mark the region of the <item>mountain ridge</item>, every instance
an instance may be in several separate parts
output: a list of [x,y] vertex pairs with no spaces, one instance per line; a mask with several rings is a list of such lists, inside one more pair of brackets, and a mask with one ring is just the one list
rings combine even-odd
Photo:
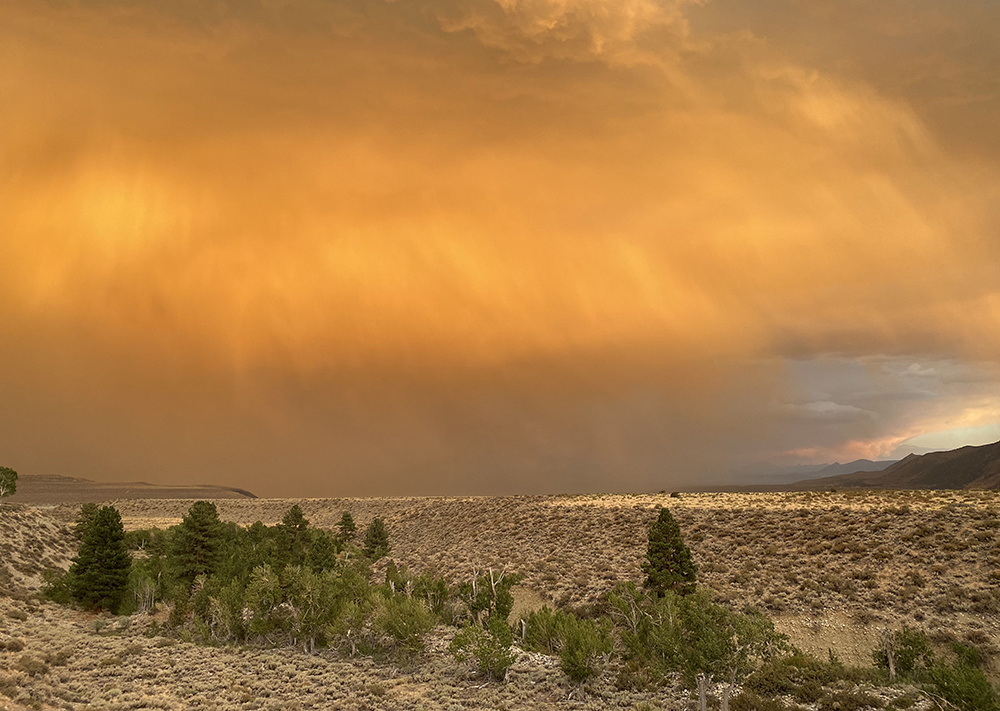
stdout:
[[931,452],[921,455],[911,454],[880,471],[861,471],[807,479],[781,486],[779,490],[798,491],[817,490],[831,488],[916,489],[1000,489],[1000,441],[994,443],[976,446],[969,445],[952,450]]

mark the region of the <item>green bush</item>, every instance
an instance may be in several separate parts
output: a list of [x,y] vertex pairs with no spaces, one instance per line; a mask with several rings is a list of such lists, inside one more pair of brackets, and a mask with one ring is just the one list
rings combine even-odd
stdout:
[[750,675],[745,682],[745,688],[764,697],[791,694],[805,702],[817,701],[817,691],[821,691],[823,687],[843,682],[854,684],[872,680],[872,672],[857,668],[845,666],[833,656],[826,661],[798,651],[789,655],[775,658],[766,662]]
[[41,660],[26,654],[21,656],[15,668],[32,677],[45,675],[49,672],[49,668],[47,664]]
[[563,636],[563,630],[565,614],[560,612],[554,612],[546,604],[541,609],[531,612],[525,621],[525,634],[522,647],[526,650],[551,655],[558,654]]
[[880,645],[873,651],[873,661],[876,668],[889,670],[889,649],[891,646],[897,674],[909,678],[917,678],[922,670],[929,668],[934,663],[934,659],[929,639],[924,631],[905,628],[895,631],[888,639],[884,639]]
[[877,709],[882,708],[882,703],[877,697],[859,690],[831,692],[819,699],[818,707],[819,711],[859,711],[873,708]]
[[0,466],[0,498],[12,495],[16,493],[16,485],[18,477],[18,473],[13,469],[8,467]]
[[787,708],[785,704],[778,700],[762,696],[750,690],[746,690],[731,700],[730,705],[731,711],[786,711]]
[[382,601],[373,620],[373,629],[387,640],[383,646],[389,653],[406,658],[412,658],[424,650],[423,636],[434,627],[434,617],[421,600],[402,596],[393,596]]
[[931,668],[928,673],[932,686],[932,691],[964,711],[999,711],[1000,705],[996,692],[980,668],[975,667],[973,662],[978,662],[978,652],[960,644],[954,644],[954,650],[958,658],[953,665],[937,665]]
[[516,659],[516,653],[512,650],[513,636],[509,627],[499,617],[492,617],[487,628],[475,624],[467,626],[457,634],[449,646],[449,651],[459,662],[474,661],[478,671],[494,679],[505,680],[509,669]]
[[716,681],[735,679],[741,681],[761,664],[771,660],[786,649],[785,638],[774,630],[773,623],[760,612],[738,614],[713,601],[706,590],[683,596],[667,591],[662,596],[654,597],[643,594],[634,584],[628,583],[615,589],[608,597],[615,623],[616,632],[624,648],[625,658],[654,668],[647,678],[665,678],[669,672],[682,672],[687,683],[693,683],[698,674],[706,674]]
[[472,624],[488,624],[484,621],[496,617],[505,623],[513,608],[513,597],[509,589],[522,580],[524,576],[504,572],[496,573],[491,569],[485,574],[479,575],[472,580],[459,585],[457,591],[459,599],[466,604]]
[[560,668],[574,682],[583,682],[598,673],[597,659],[599,655],[611,653],[612,641],[609,626],[603,625],[593,620],[582,620],[568,614],[562,626],[562,642],[560,652]]

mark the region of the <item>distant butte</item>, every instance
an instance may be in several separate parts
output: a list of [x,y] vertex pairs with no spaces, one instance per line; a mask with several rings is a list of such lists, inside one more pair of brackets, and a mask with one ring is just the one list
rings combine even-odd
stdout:
[[5,500],[20,503],[38,505],[78,504],[90,502],[95,503],[124,499],[226,499],[257,498],[252,492],[237,488],[209,485],[171,486],[157,485],[144,482],[124,482],[102,483],[81,478],[53,475],[36,475],[20,474],[17,483],[17,493]]

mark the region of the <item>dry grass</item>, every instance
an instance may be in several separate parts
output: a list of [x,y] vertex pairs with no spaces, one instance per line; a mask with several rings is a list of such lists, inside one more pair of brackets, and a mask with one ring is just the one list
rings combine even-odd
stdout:
[[0,595],[21,595],[38,589],[41,583],[40,574],[47,569],[67,569],[70,563],[70,559],[76,552],[76,544],[67,525],[24,505],[0,503]]
[[[0,707],[86,709],[241,709],[252,710],[337,709],[352,710],[381,709],[453,711],[464,709],[571,709],[628,708],[644,703],[655,709],[680,708],[686,704],[681,689],[664,689],[652,694],[616,691],[609,675],[587,688],[583,700],[570,699],[575,690],[562,673],[556,660],[525,652],[512,668],[508,683],[487,683],[472,676],[445,653],[450,634],[442,628],[434,631],[427,655],[411,670],[363,659],[344,659],[329,651],[309,656],[293,651],[205,647],[161,637],[145,637],[150,618],[138,615],[123,628],[123,620],[82,614],[47,603],[31,605],[0,599],[0,642],[19,640],[15,651],[0,650]],[[26,613],[24,620],[8,617],[11,609]]]
[[[463,581],[477,568],[491,567],[524,573],[527,586],[556,604],[576,606],[593,602],[620,580],[640,580],[646,530],[660,505],[669,506],[678,520],[700,568],[699,579],[733,604],[759,606],[778,616],[841,612],[871,624],[893,617],[931,626],[938,620],[963,620],[964,627],[997,619],[1000,608],[997,592],[1000,575],[1000,493],[990,492],[880,492],[740,494],[724,493],[637,496],[258,500],[217,500],[220,517],[246,525],[258,520],[275,524],[292,504],[299,504],[315,526],[334,527],[344,509],[351,511],[361,531],[375,515],[387,522],[395,559],[416,570],[430,570]],[[193,502],[186,500],[154,501],[115,501],[129,529],[177,523]]]
[[[672,509],[701,568],[699,578],[733,606],[756,605],[765,608],[799,645],[823,654],[832,646],[845,661],[867,663],[881,628],[907,625],[927,628],[940,642],[954,637],[996,653],[1000,639],[1000,540],[1000,494],[993,492],[703,494],[628,496],[215,501],[221,517],[241,524],[278,522],[289,507],[298,503],[314,525],[334,527],[345,509],[351,511],[361,531],[375,515],[385,519],[393,547],[393,558],[415,570],[432,570],[456,581],[468,579],[474,570],[492,566],[526,574],[520,599],[529,608],[545,602],[573,607],[592,603],[619,580],[639,580],[646,530],[661,504]],[[330,652],[312,658],[286,652],[218,650],[188,645],[166,646],[142,636],[143,617],[121,635],[95,634],[92,618],[48,605],[0,600],[0,640],[24,639],[24,649],[0,651],[0,688],[15,688],[21,704],[73,708],[263,708],[294,708],[632,708],[646,702],[653,708],[685,708],[679,691],[666,690],[652,697],[615,691],[606,672],[583,701],[568,699],[571,690],[554,661],[524,654],[507,685],[482,685],[441,651],[447,640],[439,637],[417,669],[408,671],[364,661],[339,659]],[[4,567],[23,589],[37,586],[34,560],[65,567],[71,542],[67,528],[30,509],[5,506],[0,507]],[[114,502],[131,529],[179,522],[192,500],[123,500]],[[65,667],[45,662],[46,656],[66,650],[71,654]],[[75,516],[75,506],[50,510],[65,523]],[[48,671],[30,674],[31,659],[48,665]],[[5,614],[15,608],[27,616],[24,620]]]

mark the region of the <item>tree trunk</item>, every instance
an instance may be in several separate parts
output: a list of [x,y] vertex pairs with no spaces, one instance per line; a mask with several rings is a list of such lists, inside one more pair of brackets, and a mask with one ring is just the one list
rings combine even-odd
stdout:
[[896,671],[894,649],[894,641],[892,633],[890,630],[886,629],[884,633],[884,647],[886,652],[889,672],[890,683],[894,683],[896,679]]
[[696,676],[697,686],[697,690],[699,702],[699,711],[707,711],[707,702],[708,678],[706,674],[701,673]]

